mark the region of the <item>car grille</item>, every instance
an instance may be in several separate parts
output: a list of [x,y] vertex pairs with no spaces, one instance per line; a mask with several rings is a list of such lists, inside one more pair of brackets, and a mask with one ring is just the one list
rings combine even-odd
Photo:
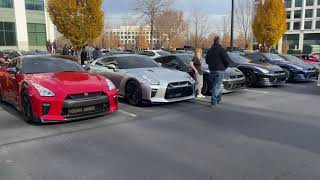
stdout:
[[110,107],[109,104],[109,99],[107,95],[105,93],[101,92],[95,92],[91,93],[87,93],[77,94],[68,95],[66,99],[64,101],[61,115],[66,119],[73,119],[78,117],[92,115],[101,113],[106,112],[108,112]]
[[245,76],[243,75],[236,75],[234,76],[230,76],[230,79],[236,79],[243,78]]
[[86,93],[74,94],[68,95],[66,99],[80,100],[85,99],[93,99],[98,97],[102,97],[100,96],[104,93],[100,91],[101,92],[94,92]]
[[170,83],[167,88],[166,91],[165,95],[165,99],[181,98],[182,97],[192,96],[194,92],[194,89],[193,84],[187,81],[183,81],[185,82],[178,82]]
[[286,81],[287,77],[285,76],[277,76],[273,77],[270,77],[269,80],[270,82],[277,83]]

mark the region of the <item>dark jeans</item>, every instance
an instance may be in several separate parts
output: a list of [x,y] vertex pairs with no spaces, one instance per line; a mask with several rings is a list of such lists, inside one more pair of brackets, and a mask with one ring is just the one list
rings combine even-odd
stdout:
[[225,72],[223,71],[211,71],[210,74],[213,83],[212,96],[211,103],[214,105],[221,102],[222,94],[222,83],[224,76]]

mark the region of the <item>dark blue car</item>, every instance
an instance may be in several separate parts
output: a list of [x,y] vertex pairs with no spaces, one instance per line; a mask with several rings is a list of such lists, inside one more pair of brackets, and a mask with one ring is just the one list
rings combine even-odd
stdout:
[[253,54],[248,54],[244,56],[252,60],[252,63],[255,63],[259,64],[263,63],[267,63],[280,66],[285,72],[287,76],[289,81],[306,81],[315,80],[317,77],[317,73],[315,68],[307,64],[302,64],[288,61],[278,55],[270,53],[251,53]]

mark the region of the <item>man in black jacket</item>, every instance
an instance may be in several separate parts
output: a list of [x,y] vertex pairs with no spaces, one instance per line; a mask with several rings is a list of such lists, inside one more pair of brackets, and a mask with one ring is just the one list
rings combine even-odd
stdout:
[[214,39],[214,43],[211,48],[208,52],[206,58],[206,63],[208,64],[213,85],[212,95],[211,104],[213,107],[220,103],[222,99],[222,82],[224,77],[225,71],[228,67],[229,66],[228,59],[229,58],[227,54],[225,49],[220,45],[220,39],[217,35]]

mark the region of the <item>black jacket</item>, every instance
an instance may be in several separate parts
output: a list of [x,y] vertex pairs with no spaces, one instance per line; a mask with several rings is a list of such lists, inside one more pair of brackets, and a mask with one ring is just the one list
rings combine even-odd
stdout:
[[229,58],[226,51],[225,50],[221,45],[217,44],[213,44],[213,45],[209,51],[208,52],[206,58],[206,63],[208,64],[210,71],[225,71],[229,66],[228,60]]

